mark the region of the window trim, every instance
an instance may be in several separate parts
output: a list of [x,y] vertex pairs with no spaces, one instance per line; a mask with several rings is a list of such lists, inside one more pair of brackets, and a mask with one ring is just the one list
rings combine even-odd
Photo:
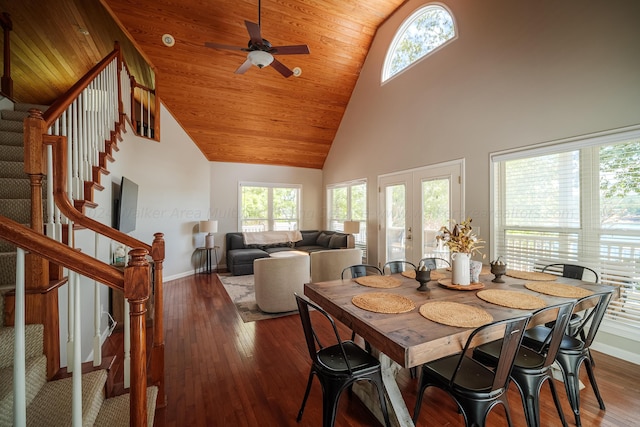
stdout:
[[[382,66],[381,73],[381,85],[384,85],[433,54],[457,39],[459,35],[459,31],[456,19],[450,8],[445,4],[438,2],[430,2],[420,6],[408,15],[397,28],[386,52]],[[448,13],[452,20],[454,33],[452,37],[425,54],[394,74],[387,76],[390,72],[390,68],[393,57],[392,54],[395,51],[400,40],[408,28],[422,12],[432,8],[439,8]]]
[[[238,214],[237,229],[242,233],[242,226],[244,218],[243,216],[242,195],[242,187],[259,187],[268,188],[271,194],[274,188],[281,188],[294,189],[298,190],[298,200],[296,216],[297,224],[297,229],[301,229],[301,212],[303,212],[302,208],[303,188],[302,184],[280,183],[254,182],[255,181],[239,181],[237,194],[238,196]],[[268,224],[268,229],[273,230],[274,221],[273,212],[273,201],[272,197],[268,207],[268,218],[265,218]]]

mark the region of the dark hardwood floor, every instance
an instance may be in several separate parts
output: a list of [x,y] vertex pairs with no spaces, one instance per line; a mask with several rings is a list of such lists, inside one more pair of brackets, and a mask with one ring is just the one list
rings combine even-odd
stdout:
[[[216,275],[200,274],[165,283],[166,388],[168,405],[156,413],[155,426],[321,426],[321,388],[316,378],[301,424],[295,420],[305,388],[310,364],[298,315],[249,323],[243,322]],[[607,407],[606,411],[600,410],[583,368],[582,378],[587,386],[581,393],[582,426],[637,426],[637,408],[640,401],[640,372],[636,365],[595,352],[597,380]],[[445,394],[432,388],[426,392],[419,424],[423,426],[463,426],[463,421],[452,400]],[[341,399],[336,426],[372,426],[378,424],[357,399],[345,393]],[[542,391],[541,426],[560,426],[547,385]],[[408,371],[402,371],[398,381],[411,414],[415,403],[417,382],[410,378]],[[508,395],[514,427],[526,426],[517,387],[511,386]],[[507,426],[503,411],[500,407],[493,410],[487,422],[487,426]],[[568,424],[575,425],[562,383],[557,384]],[[344,328],[340,331],[346,338],[350,333]]]

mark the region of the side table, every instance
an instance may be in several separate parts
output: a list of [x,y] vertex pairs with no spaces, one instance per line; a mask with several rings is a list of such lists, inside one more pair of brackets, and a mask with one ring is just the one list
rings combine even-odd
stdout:
[[[205,273],[209,274],[213,272],[211,271],[217,271],[218,263],[217,252],[218,246],[214,246],[210,248],[204,247],[199,247],[196,249],[200,255],[198,259],[198,264],[196,267],[196,274],[198,271],[199,266],[202,272],[200,273]],[[215,259],[215,270],[212,267],[212,252]],[[203,257],[205,258],[203,263]]]

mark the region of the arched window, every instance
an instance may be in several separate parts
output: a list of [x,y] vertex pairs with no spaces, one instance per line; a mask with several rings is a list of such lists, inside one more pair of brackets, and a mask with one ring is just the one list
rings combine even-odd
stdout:
[[430,4],[417,9],[401,26],[393,39],[386,57],[383,69],[382,82],[386,81],[455,37],[456,33],[453,17],[447,9],[439,5]]

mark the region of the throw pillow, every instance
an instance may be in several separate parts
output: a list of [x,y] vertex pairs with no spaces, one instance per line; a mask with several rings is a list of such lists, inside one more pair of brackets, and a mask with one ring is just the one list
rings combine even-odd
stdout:
[[317,245],[325,247],[329,247],[330,239],[331,239],[331,235],[321,232],[318,237],[316,243]]
[[346,248],[347,246],[347,236],[345,235],[335,234],[331,236],[329,244],[329,248],[332,249]]

